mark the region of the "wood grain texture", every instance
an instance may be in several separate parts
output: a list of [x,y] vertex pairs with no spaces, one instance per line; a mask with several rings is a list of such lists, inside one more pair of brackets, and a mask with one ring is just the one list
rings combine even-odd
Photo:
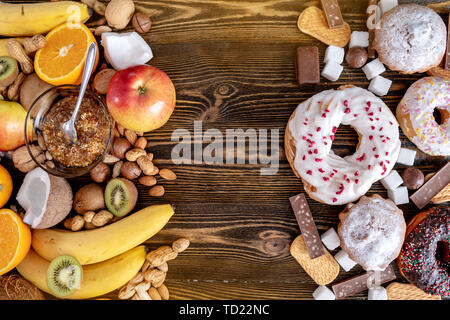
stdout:
[[[191,247],[170,263],[166,283],[173,299],[310,299],[317,286],[289,254],[289,245],[299,232],[288,198],[303,191],[302,182],[294,176],[284,155],[283,144],[284,129],[289,117],[299,103],[323,90],[350,84],[367,88],[369,83],[361,70],[346,67],[338,82],[331,83],[322,78],[319,85],[300,87],[296,84],[294,66],[295,48],[300,45],[318,45],[322,63],[326,45],[298,31],[296,24],[300,11],[311,5],[319,5],[319,1],[285,0],[135,0],[137,10],[148,13],[153,22],[151,31],[144,36],[152,48],[154,55],[151,64],[167,72],[175,84],[177,95],[177,106],[169,122],[162,128],[146,134],[150,143],[148,149],[155,154],[156,165],[173,169],[179,178],[175,181],[160,181],[167,190],[163,198],[151,198],[144,186],[138,186],[139,198],[137,209],[156,203],[173,203],[177,212],[167,226],[156,236],[147,242],[150,248],[169,243],[179,237],[188,237],[191,241]],[[260,172],[261,165],[242,164],[218,165],[194,164],[174,165],[171,160],[171,151],[176,142],[171,141],[172,132],[177,129],[186,129],[193,133],[195,120],[203,120],[203,130],[215,128],[225,133],[226,129],[279,129],[279,167],[277,175],[263,177]],[[383,76],[393,80],[393,86],[388,96],[382,98],[393,112],[409,85],[424,75],[403,75],[388,70]],[[343,17],[353,30],[366,30],[365,23],[367,2],[360,0],[340,0]],[[344,206],[327,206],[309,199],[309,204],[320,233],[331,227],[337,227],[339,213]],[[340,155],[350,154],[356,148],[357,136],[353,129],[341,125],[333,145],[333,150]],[[436,171],[448,160],[442,157],[429,157],[419,151],[415,163],[425,174]],[[418,212],[413,203],[401,206],[407,220]],[[342,269],[336,282],[363,272],[358,266],[346,274]],[[90,180],[86,176],[69,180],[75,190]],[[380,183],[375,183],[368,194],[377,193],[386,198],[387,193]],[[13,171],[15,176],[15,191],[24,175]],[[402,145],[413,148],[413,144],[401,134]],[[361,299],[368,294],[363,292],[352,298]],[[118,293],[110,293],[107,297],[116,298]],[[401,170],[404,166],[399,165],[395,168]]]

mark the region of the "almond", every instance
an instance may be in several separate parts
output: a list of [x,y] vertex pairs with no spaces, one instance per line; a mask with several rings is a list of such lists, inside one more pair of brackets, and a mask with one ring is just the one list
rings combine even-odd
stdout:
[[148,186],[154,186],[157,182],[156,178],[153,176],[143,176],[139,178],[138,182],[143,185]]
[[159,294],[163,300],[169,300],[169,293],[168,289],[166,285],[163,284],[157,288]]
[[113,167],[112,174],[112,178],[116,178],[120,175],[121,171],[121,168],[124,162],[123,161],[119,161],[115,163]]
[[126,129],[125,128],[124,134],[127,140],[133,145],[136,143],[137,139],[137,134],[133,131]]
[[160,185],[156,185],[149,190],[149,194],[150,196],[159,197],[163,196],[165,192],[164,187]]
[[176,180],[177,178],[176,174],[171,170],[169,169],[164,168],[159,171],[159,175],[164,179],[169,180]]
[[151,287],[148,291],[148,293],[152,300],[162,300],[162,298],[160,294],[156,288],[155,287]]
[[119,161],[120,159],[117,157],[113,155],[109,154],[107,154],[103,160],[103,163],[108,164],[113,164]]
[[147,145],[147,139],[144,137],[139,137],[134,145],[135,147],[136,148],[145,149]]
[[118,131],[121,136],[124,136],[125,128],[119,124],[117,123],[116,122],[116,127]]

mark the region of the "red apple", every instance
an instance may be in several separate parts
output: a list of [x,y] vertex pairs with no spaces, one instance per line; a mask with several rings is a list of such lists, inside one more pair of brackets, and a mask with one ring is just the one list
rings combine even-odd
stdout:
[[113,77],[109,84],[106,98],[108,110],[115,121],[127,129],[139,132],[146,132],[154,130],[164,125],[170,117],[175,107],[176,96],[174,85],[166,73],[155,67],[147,65],[139,65],[118,71]]
[[[19,147],[25,144],[25,137],[24,130],[27,113],[23,107],[19,103],[0,100],[0,151],[7,151],[14,150]],[[32,136],[32,127],[31,122],[28,128],[28,132],[27,136],[30,137]]]

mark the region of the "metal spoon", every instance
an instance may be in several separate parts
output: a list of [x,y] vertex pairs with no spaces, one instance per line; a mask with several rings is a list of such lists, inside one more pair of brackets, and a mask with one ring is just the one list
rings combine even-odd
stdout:
[[83,73],[80,89],[76,105],[71,118],[62,125],[63,134],[66,141],[71,144],[75,144],[77,140],[77,135],[75,127],[75,121],[81,104],[85,93],[86,88],[93,70],[94,65],[97,53],[97,47],[96,43],[92,42],[89,46],[85,63]]

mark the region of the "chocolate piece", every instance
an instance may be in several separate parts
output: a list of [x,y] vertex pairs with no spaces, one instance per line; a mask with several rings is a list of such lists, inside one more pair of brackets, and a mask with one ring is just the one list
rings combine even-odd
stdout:
[[318,47],[314,46],[302,46],[297,48],[296,60],[295,61],[296,75],[299,85],[308,84],[316,84],[320,82],[320,71],[319,56]]
[[448,35],[447,46],[446,57],[444,67],[445,70],[450,70],[450,15],[449,13],[448,24]]
[[424,176],[423,172],[419,169],[415,168],[408,168],[403,171],[403,172],[401,176],[403,180],[403,184],[410,190],[415,190],[419,188],[423,185],[424,181]]
[[[368,58],[373,59],[377,58],[376,57],[376,52],[372,44],[375,36],[375,31],[374,27],[370,27],[369,30],[369,45],[367,50]],[[377,11],[380,8],[377,6],[378,0],[369,0],[368,5],[369,9],[371,7],[376,8],[373,6],[376,6],[377,10],[374,11],[372,10],[367,10],[368,15],[368,19],[370,19],[375,14],[375,18],[374,22],[378,22]]]
[[366,63],[368,59],[368,55],[366,50],[364,48],[358,47],[352,47],[347,51],[346,58],[345,58],[348,65],[353,68],[359,68],[363,67]]
[[445,187],[450,183],[450,161],[434,175],[418,190],[413,194],[410,198],[416,205],[420,210],[437,194]]
[[370,271],[343,281],[333,285],[332,286],[336,299],[342,299],[346,297],[350,296],[368,289],[370,287],[383,284],[396,279],[395,273],[391,264],[383,271]]
[[295,196],[290,197],[290,202],[306,246],[309,255],[311,259],[314,259],[321,256],[325,254],[318,231],[315,224],[308,204],[305,195],[302,193]]
[[328,25],[330,29],[339,28],[344,26],[344,22],[339,5],[337,0],[321,0],[322,7],[325,14]]

